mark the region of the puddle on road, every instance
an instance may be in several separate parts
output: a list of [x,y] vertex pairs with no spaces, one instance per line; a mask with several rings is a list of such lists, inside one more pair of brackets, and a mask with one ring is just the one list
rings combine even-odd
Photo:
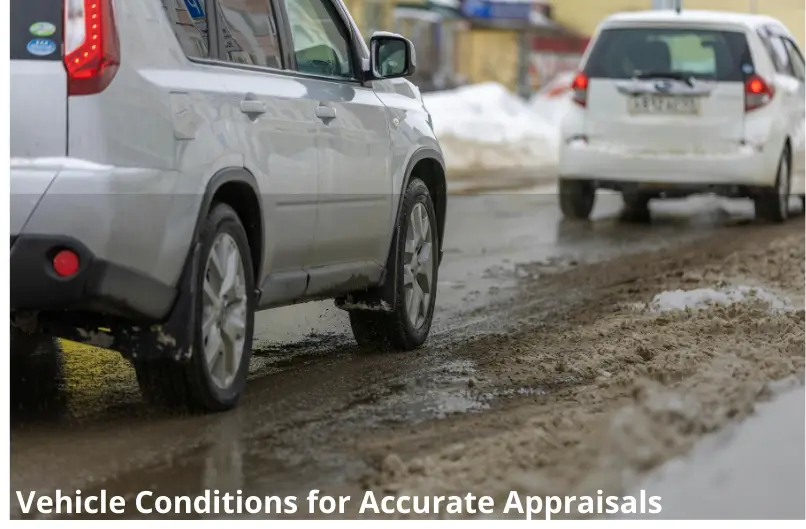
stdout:
[[470,388],[477,371],[473,361],[449,361],[405,378],[396,379],[389,383],[380,394],[372,394],[352,403],[344,413],[344,420],[376,425],[383,424],[416,424],[424,421],[444,418],[456,414],[481,411],[489,407],[489,403]]

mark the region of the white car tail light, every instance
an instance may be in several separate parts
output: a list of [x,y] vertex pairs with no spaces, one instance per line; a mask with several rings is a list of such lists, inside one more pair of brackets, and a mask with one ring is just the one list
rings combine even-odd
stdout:
[[581,107],[586,107],[587,101],[587,93],[589,82],[589,77],[583,72],[579,72],[574,78],[571,87],[573,94],[572,100]]
[[745,85],[745,111],[749,112],[767,105],[771,101],[774,96],[774,88],[761,77],[757,75],[753,75],[746,80]]

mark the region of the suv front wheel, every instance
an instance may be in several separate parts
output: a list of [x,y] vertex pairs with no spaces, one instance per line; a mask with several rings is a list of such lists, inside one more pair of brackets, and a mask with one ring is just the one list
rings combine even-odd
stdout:
[[398,237],[394,242],[397,246],[395,266],[398,272],[390,275],[390,280],[395,281],[396,301],[390,312],[355,309],[349,311],[350,323],[355,338],[360,346],[406,351],[418,347],[424,343],[429,333],[433,318],[438,278],[439,235],[437,231],[435,211],[428,188],[420,179],[411,179],[402,200],[402,206],[397,229]]

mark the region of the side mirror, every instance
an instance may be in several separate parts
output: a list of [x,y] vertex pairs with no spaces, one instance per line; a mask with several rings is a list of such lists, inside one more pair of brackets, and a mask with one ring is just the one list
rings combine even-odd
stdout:
[[411,76],[416,70],[416,59],[414,45],[406,38],[396,34],[387,32],[375,32],[370,40],[370,69],[367,76],[370,80],[375,79],[387,79]]

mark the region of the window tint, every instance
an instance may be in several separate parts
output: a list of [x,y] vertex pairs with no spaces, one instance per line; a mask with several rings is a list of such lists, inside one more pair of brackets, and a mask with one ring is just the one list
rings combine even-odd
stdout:
[[773,34],[765,28],[760,28],[758,33],[771,60],[777,72],[793,75],[788,54],[786,48],[781,39]]
[[219,0],[219,18],[221,30],[221,36],[225,52],[224,60],[244,64],[278,68],[282,68],[281,53],[274,15],[270,6],[270,0]]
[[63,0],[12,0],[10,7],[10,59],[15,60],[31,60],[62,61],[62,52]]
[[209,37],[204,6],[204,0],[162,0],[162,4],[169,19],[172,23],[174,32],[183,50],[188,57],[203,58],[209,58]]
[[348,31],[330,0],[285,0],[298,71],[310,74],[349,79],[355,78]]
[[786,46],[794,74],[798,79],[803,80],[806,76],[806,66],[804,63],[804,59],[796,44],[790,40],[786,39],[784,41]]
[[585,68],[588,75],[595,78],[628,79],[640,74],[672,74],[723,81],[743,81],[745,75],[754,70],[745,35],[738,32],[681,28],[619,28],[604,30],[597,39]]
[[772,49],[777,71],[781,73],[794,76],[794,72],[790,60],[788,51],[782,39],[778,37],[769,38]]

